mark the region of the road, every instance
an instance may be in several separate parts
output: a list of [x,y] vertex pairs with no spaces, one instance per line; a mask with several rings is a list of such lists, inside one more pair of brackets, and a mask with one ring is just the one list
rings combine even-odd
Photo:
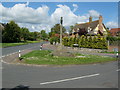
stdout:
[[40,43],[31,43],[26,45],[16,46],[12,47],[2,48],[2,56],[12,53],[17,52],[20,50],[29,49],[39,49],[41,44],[43,43],[43,44],[47,42],[42,42]]
[[[80,65],[58,66],[28,66],[22,65],[8,64],[4,64],[3,62],[2,66],[1,71],[2,69],[2,84],[3,88],[12,88],[19,85],[27,85],[31,87],[32,88],[117,88],[118,86],[118,74],[120,70],[118,68],[118,62],[116,61],[112,62],[98,64]],[[3,55],[5,55],[18,51],[19,49],[23,50],[29,48],[34,47],[34,49],[39,49],[39,45],[42,43],[36,43],[38,44],[33,44],[14,47],[4,48],[3,51]]]

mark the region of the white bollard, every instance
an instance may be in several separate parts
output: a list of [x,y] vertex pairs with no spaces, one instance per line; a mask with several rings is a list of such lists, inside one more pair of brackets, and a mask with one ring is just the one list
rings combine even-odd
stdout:
[[116,56],[118,59],[118,55],[119,55],[117,51]]
[[40,45],[40,50],[42,50],[42,45]]
[[21,56],[21,51],[19,49],[19,59]]

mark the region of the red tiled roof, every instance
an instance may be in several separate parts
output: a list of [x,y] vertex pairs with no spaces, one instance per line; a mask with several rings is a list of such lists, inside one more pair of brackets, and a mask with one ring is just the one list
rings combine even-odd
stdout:
[[120,32],[120,28],[112,28],[110,31],[110,32],[112,36],[116,36],[118,31],[119,32]]
[[120,28],[113,28],[109,31],[112,32],[116,32],[120,31]]

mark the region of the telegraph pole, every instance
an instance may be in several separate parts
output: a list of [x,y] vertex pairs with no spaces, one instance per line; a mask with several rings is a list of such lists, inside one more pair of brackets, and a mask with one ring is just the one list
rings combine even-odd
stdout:
[[61,17],[60,22],[60,46],[62,46],[62,27],[63,21],[63,17]]

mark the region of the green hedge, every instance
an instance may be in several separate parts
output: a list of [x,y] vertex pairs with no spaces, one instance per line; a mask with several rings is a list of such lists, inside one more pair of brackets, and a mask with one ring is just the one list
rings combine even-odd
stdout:
[[82,36],[78,38],[74,37],[76,38],[69,37],[71,38],[67,37],[64,37],[63,40],[63,45],[66,46],[75,47],[72,45],[77,44],[78,44],[80,48],[87,48],[100,49],[108,49],[108,48],[107,44],[108,46],[106,38],[99,35],[97,36],[86,36],[82,35]]
[[57,42],[60,43],[60,41],[59,37],[51,37],[50,40],[50,44],[53,44],[54,41],[56,45]]

